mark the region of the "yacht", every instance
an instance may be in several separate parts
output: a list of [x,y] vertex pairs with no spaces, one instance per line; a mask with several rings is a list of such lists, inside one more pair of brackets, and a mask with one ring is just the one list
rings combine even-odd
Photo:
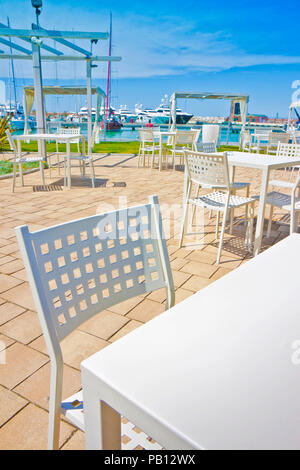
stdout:
[[[154,109],[143,109],[143,107],[140,103],[135,106],[135,111],[137,115],[137,122],[145,122],[149,123],[150,122],[154,124],[169,124],[170,120],[170,111],[169,100],[167,95],[165,95],[160,104],[161,105]],[[176,124],[186,124],[194,115],[182,111],[181,109],[177,108],[176,111]]]

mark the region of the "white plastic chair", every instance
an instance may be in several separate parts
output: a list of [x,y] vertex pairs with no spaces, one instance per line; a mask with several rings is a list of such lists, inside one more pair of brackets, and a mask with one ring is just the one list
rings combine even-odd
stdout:
[[[159,151],[160,147],[159,148],[159,143],[156,142],[154,133],[152,128],[145,129],[144,128],[138,129],[140,144],[139,152],[138,157],[138,162],[137,166],[140,167],[149,166],[150,162],[150,156],[151,158],[151,168],[154,164],[155,154],[156,151]],[[145,163],[147,158],[147,164]]]
[[270,131],[269,136],[267,147],[267,153],[270,154],[277,154],[277,150],[279,143],[289,143],[290,138],[291,140],[290,134],[286,133],[276,132]]
[[60,417],[61,413],[74,425],[84,430],[83,407],[81,393],[76,394],[62,402],[63,359],[60,342],[84,322],[101,311],[130,298],[163,288],[167,291],[166,309],[174,306],[174,288],[157,196],[150,196],[148,204],[127,208],[66,223],[31,233],[26,225],[15,228],[17,237],[38,314],[51,360],[51,371],[48,445],[49,449],[57,449],[59,445]]
[[[197,152],[212,153],[216,153],[217,151],[217,147],[215,143],[216,142],[209,142],[205,143],[201,143],[197,144]],[[230,184],[232,184],[233,192],[235,195],[237,190],[246,189],[246,197],[249,197],[250,187],[250,183],[248,182],[234,182]],[[196,197],[200,196],[199,195],[200,189],[201,187],[200,184],[196,190]],[[216,189],[208,185],[206,186],[202,185],[202,188],[209,189]],[[195,211],[196,207],[194,207],[193,210],[193,217],[191,218],[194,218]],[[210,213],[209,217],[211,218],[211,210]],[[247,207],[246,210],[247,212]]]
[[[75,127],[77,128],[60,128],[59,130],[59,134],[64,135],[72,135],[76,136],[80,135],[81,131],[79,127]],[[65,143],[62,141],[56,141],[56,147],[57,163],[58,173],[60,176],[60,155],[59,151],[58,146],[61,143]],[[79,138],[75,138],[70,141],[71,144],[77,144],[77,148],[79,154],[80,152],[80,140]],[[50,179],[51,177],[51,157],[53,156],[52,154],[49,158],[49,167]]]
[[181,157],[180,158],[181,164],[183,163],[184,155],[184,151],[187,147],[187,149],[195,149],[196,143],[198,139],[199,135],[198,129],[197,131],[188,130],[190,131],[180,130],[176,130],[176,134],[173,139],[173,147],[171,151],[172,153],[172,160],[173,170],[175,170],[175,161],[177,156]]
[[6,134],[10,147],[14,154],[13,165],[13,179],[12,192],[14,192],[16,180],[17,166],[19,164],[19,173],[21,184],[23,186],[23,180],[22,163],[28,163],[39,162],[40,171],[41,175],[42,183],[43,187],[45,184],[44,170],[43,161],[43,157],[38,155],[30,156],[25,156],[19,155],[13,138],[9,130],[7,128]]
[[256,151],[258,154],[260,150],[260,146],[259,143],[255,144],[253,142],[253,134],[252,134],[247,130],[246,130],[242,133],[241,142],[242,151],[252,152]]
[[[182,226],[179,244],[180,248],[182,245],[183,237],[186,230],[188,210],[189,204],[208,209],[217,211],[217,215],[216,238],[218,238],[219,232],[219,218],[220,212],[223,212],[223,219],[217,259],[217,264],[219,264],[221,255],[226,223],[229,213],[231,214],[234,209],[244,206],[248,207],[247,215],[248,221],[245,243],[250,252],[252,248],[253,222],[255,199],[233,195],[233,187],[230,182],[227,157],[227,153],[221,153],[209,154],[196,152],[185,150],[185,162],[188,179],[187,191],[184,197],[185,202],[184,206]],[[204,195],[191,197],[192,185],[205,187],[209,186],[218,190]],[[232,216],[230,222],[230,232],[232,228]]]
[[[276,179],[276,171],[274,171],[274,178],[268,183],[275,188],[289,189],[292,193],[289,195],[275,190],[267,194],[266,204],[270,204],[269,223],[268,221],[267,237],[270,237],[271,233],[273,212],[274,206],[278,207],[289,212],[290,214],[290,233],[297,231],[298,213],[300,210],[300,198],[296,196],[296,192],[299,197],[300,189],[299,181],[300,173],[300,166],[296,166],[291,169],[285,169],[285,174],[288,174],[289,178],[284,180]],[[300,160],[300,145],[279,143],[277,151],[277,156],[283,156]]]

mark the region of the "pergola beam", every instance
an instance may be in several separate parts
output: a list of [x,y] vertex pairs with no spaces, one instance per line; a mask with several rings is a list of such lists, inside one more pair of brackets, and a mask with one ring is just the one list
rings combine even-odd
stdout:
[[[63,55],[63,52],[60,51],[54,48],[44,44],[41,44],[40,47],[54,54],[59,55]],[[24,37],[20,37],[19,39],[25,42],[32,44],[32,41],[29,39]],[[8,28],[8,26],[0,22],[0,28]]]
[[[64,56],[66,55],[58,56],[49,56],[45,55],[40,57],[42,61],[85,61],[88,59],[95,62],[116,62],[121,61],[122,58],[118,56],[92,56],[88,57],[80,56]],[[13,55],[4,53],[0,55],[0,59],[26,60],[32,60],[32,55]]]
[[0,43],[17,50],[26,54],[31,54],[32,52],[31,50],[24,48],[23,47],[19,45],[2,38],[0,38]]
[[[60,39],[56,39],[57,42],[76,51],[77,52],[81,53],[88,57],[89,57],[93,54],[92,53],[76,45],[71,42],[64,39],[58,38]],[[46,29],[36,26],[38,25],[32,24],[32,28],[37,31],[47,31]]]
[[38,34],[36,30],[30,29],[17,29],[11,28],[5,27],[7,28],[0,28],[0,36],[11,36],[17,37],[24,38],[22,37],[32,38],[37,36],[40,38],[46,38],[57,39],[61,38],[78,39],[93,39],[104,40],[108,39],[109,35],[108,33],[96,32],[90,32],[68,31],[44,30],[39,29]]

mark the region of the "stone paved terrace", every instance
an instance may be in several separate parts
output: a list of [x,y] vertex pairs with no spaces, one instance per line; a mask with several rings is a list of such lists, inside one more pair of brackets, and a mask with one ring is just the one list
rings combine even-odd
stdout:
[[[15,193],[11,193],[11,179],[0,180],[1,205],[0,210],[0,342],[6,353],[6,365],[0,365],[0,449],[45,449],[47,444],[48,399],[50,363],[14,233],[14,226],[28,224],[31,231],[82,217],[93,215],[112,206],[119,208],[119,196],[126,197],[128,205],[147,202],[148,195],[157,194],[162,207],[165,226],[171,226],[167,242],[176,291],[176,302],[180,302],[245,262],[249,258],[243,247],[244,225],[240,224],[234,231],[233,236],[226,235],[226,243],[220,265],[216,266],[215,218],[210,219],[206,216],[207,225],[203,234],[186,236],[186,247],[179,249],[177,237],[181,214],[175,211],[175,221],[167,209],[167,205],[182,204],[183,172],[169,170],[160,172],[156,169],[136,169],[137,160],[135,156],[99,156],[95,160],[97,187],[92,189],[90,183],[81,179],[77,168],[71,169],[74,175],[72,191],[62,190],[62,180],[54,170],[51,181],[46,170],[46,184],[52,184],[52,191],[39,191],[40,175],[35,173],[25,176],[25,188],[17,187]],[[165,291],[161,290],[125,302],[100,313],[65,339],[62,346],[65,361],[64,398],[80,390],[80,361],[116,340],[164,311]],[[62,420],[60,445],[62,449],[84,449],[84,434],[66,422]],[[258,194],[260,179],[258,172],[249,170],[236,170],[236,181],[251,181],[251,194]],[[273,224],[272,238],[263,242],[264,248],[286,236],[289,226],[277,223]],[[122,187],[114,187],[114,182],[127,184]],[[280,219],[281,215],[275,212],[275,218]]]

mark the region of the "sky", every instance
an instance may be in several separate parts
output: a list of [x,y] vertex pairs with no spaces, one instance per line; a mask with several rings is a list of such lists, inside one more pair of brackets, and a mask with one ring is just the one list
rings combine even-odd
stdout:
[[[105,2],[97,0],[44,0],[40,21],[42,26],[51,29],[91,31],[109,31],[109,11],[113,13],[113,55],[122,56],[122,61],[113,65],[112,95],[114,105],[126,104],[132,109],[136,103],[141,103],[146,107],[158,106],[163,95],[170,95],[175,91],[198,92],[241,93],[250,95],[249,112],[286,117],[291,99],[300,98],[300,61],[299,30],[300,0],[251,0],[215,0],[211,2],[199,0],[153,0],[146,2],[140,0]],[[43,84],[84,84],[85,70],[84,64],[64,63],[43,63]],[[29,0],[0,0],[0,21],[6,23],[8,15],[12,27],[29,28],[34,18],[34,11]],[[182,100],[178,104],[182,109],[201,115],[228,115],[228,102]],[[15,61],[19,97],[24,83],[32,83],[32,67],[30,62]],[[75,98],[48,98],[47,108],[50,112],[57,107],[70,110],[85,103]],[[108,65],[101,63],[93,72],[93,83],[104,88]],[[93,49],[96,55],[108,55],[108,41],[100,41]],[[0,77],[9,77],[9,61],[1,60],[0,65]],[[89,41],[80,44],[89,49]],[[54,41],[47,41],[52,46]]]

